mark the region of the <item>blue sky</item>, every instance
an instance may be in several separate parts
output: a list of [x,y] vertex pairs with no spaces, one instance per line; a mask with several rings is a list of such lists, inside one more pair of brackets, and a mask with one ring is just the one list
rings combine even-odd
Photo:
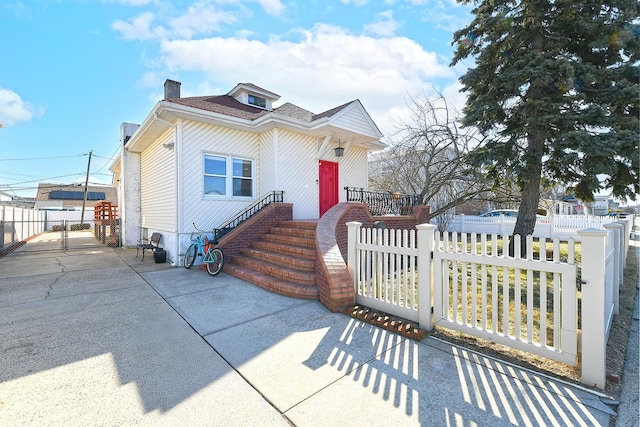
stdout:
[[290,102],[317,113],[358,98],[385,134],[394,132],[394,121],[404,116],[408,97],[440,90],[448,100],[460,106],[464,103],[457,80],[465,67],[449,68],[454,49],[451,43],[454,31],[471,21],[470,8],[458,5],[452,0],[322,0],[298,1],[276,0],[27,0],[1,2],[0,9],[0,124],[0,191],[24,197],[34,196],[38,182],[84,183],[89,151],[93,150],[90,183],[111,183],[108,167],[119,148],[119,129],[122,122],[141,123],[163,95],[163,82],[168,78],[182,82],[182,96],[225,94],[239,82],[250,82],[281,95],[279,103]]

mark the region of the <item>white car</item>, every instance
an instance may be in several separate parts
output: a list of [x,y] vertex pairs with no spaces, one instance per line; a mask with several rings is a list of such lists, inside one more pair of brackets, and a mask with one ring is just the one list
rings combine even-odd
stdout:
[[[517,218],[518,214],[518,211],[514,209],[503,209],[499,210],[493,210],[486,213],[479,215],[482,217],[499,217],[503,215],[506,217]],[[544,223],[549,223],[550,219],[545,216],[537,214],[536,217],[537,221]]]
[[503,215],[506,217],[517,217],[518,215],[518,211],[513,209],[503,209],[499,210],[493,210],[486,213],[479,215],[482,217],[499,217]]

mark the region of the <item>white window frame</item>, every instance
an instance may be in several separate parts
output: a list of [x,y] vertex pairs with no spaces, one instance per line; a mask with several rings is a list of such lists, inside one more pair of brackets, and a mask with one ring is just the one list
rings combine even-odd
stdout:
[[[201,175],[202,191],[203,198],[209,200],[254,200],[256,191],[256,162],[253,158],[214,153],[203,152],[202,159],[202,171]],[[221,195],[213,195],[205,194],[204,189],[204,180],[206,176],[225,177],[225,194]],[[226,163],[226,175],[206,174],[205,171],[206,157],[225,159]],[[235,178],[247,179],[251,179],[251,196],[233,196],[233,184]],[[251,177],[233,176],[233,163],[235,160],[242,161],[247,161],[251,162]]]

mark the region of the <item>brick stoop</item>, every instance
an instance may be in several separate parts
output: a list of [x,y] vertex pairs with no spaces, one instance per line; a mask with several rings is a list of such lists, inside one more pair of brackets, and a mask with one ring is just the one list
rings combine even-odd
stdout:
[[273,292],[292,297],[307,299],[319,299],[319,294],[315,279],[315,242],[317,221],[281,221],[278,226],[272,227],[269,233],[262,236],[260,240],[252,242],[250,247],[239,250],[240,254],[230,257],[224,267],[224,271],[234,276]]

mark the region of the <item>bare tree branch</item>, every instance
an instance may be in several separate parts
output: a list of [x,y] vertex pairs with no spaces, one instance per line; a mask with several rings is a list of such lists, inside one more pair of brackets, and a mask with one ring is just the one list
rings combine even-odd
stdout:
[[491,191],[488,180],[468,165],[467,158],[470,149],[482,143],[483,137],[473,129],[460,127],[460,113],[448,103],[442,94],[438,93],[433,97],[424,96],[410,97],[407,103],[409,114],[407,119],[396,122],[397,132],[390,138],[393,142],[391,147],[382,152],[374,154],[370,164],[370,188],[388,191],[398,191],[420,195],[423,203],[431,206],[432,218],[441,215],[471,199],[485,198]]

